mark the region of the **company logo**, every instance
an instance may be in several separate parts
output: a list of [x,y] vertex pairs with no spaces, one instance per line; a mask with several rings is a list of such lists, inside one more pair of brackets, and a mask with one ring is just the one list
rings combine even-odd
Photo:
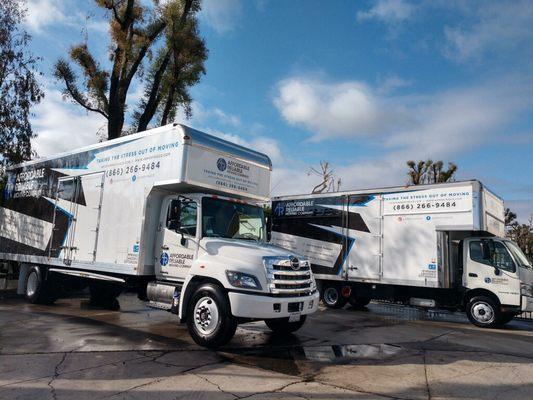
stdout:
[[291,257],[290,262],[291,264],[291,268],[295,271],[299,270],[300,268],[300,261],[295,257]]
[[160,257],[160,264],[161,266],[165,266],[167,265],[169,261],[169,257],[168,253],[164,252],[163,252]]
[[219,158],[217,161],[217,167],[221,172],[225,171],[227,167],[227,163],[225,159],[223,158]]
[[490,277],[486,277],[484,280],[485,283],[489,284],[491,283],[491,279]]
[[135,182],[137,178],[136,175],[133,175],[131,178],[132,182]]
[[431,270],[436,270],[436,264],[428,264],[428,269]]
[[431,220],[431,216],[426,216],[426,220],[429,221]]
[[138,253],[140,248],[139,244],[134,244],[133,247],[133,251],[134,253]]
[[285,214],[285,204],[280,202],[281,203],[278,203],[274,209],[274,212],[275,216],[281,216]]

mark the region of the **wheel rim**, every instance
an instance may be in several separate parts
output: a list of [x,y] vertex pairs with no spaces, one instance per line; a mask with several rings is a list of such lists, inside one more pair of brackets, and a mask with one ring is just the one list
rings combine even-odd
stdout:
[[335,305],[338,301],[339,295],[336,289],[332,287],[329,287],[325,289],[324,294],[324,301],[329,305]]
[[28,277],[27,282],[26,291],[27,297],[31,297],[36,293],[38,285],[38,277],[36,272],[32,271]]
[[214,332],[218,324],[219,320],[219,311],[217,306],[214,300],[210,297],[201,297],[196,304],[194,310],[194,320],[196,329],[200,332],[204,334],[208,335]]
[[493,308],[488,304],[484,302],[477,302],[473,304],[471,309],[473,317],[479,322],[485,324],[493,322],[495,315]]

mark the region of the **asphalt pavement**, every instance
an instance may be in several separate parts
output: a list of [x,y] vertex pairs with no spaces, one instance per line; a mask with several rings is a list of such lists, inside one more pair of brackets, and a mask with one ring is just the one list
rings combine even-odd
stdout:
[[17,297],[0,300],[0,399],[158,399],[426,399],[533,399],[533,321],[515,320],[503,329],[481,329],[470,325],[463,314],[427,311],[393,305],[372,304],[363,309],[330,310],[321,307],[296,334],[286,337],[273,335],[261,321],[240,326],[234,339],[223,349],[212,351],[197,347],[174,315],[147,307],[132,294],[119,297],[121,310],[117,311],[90,308],[85,298],[60,299],[54,306],[31,305]]

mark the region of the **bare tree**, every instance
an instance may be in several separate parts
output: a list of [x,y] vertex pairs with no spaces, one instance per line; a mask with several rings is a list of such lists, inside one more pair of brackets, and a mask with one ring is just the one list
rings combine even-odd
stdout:
[[81,71],[85,77],[84,88],[78,87],[78,78],[69,61],[62,59],[58,60],[55,66],[55,77],[63,83],[65,96],[88,111],[98,113],[107,119],[108,139],[114,139],[124,133],[125,114],[127,110],[127,96],[135,76],[141,76],[144,69],[148,70],[144,95],[133,116],[135,130],[146,130],[151,121],[156,118],[156,125],[168,123],[174,116],[178,106],[183,106],[187,115],[191,114],[189,87],[197,83],[204,72],[204,62],[207,57],[207,51],[197,29],[197,14],[200,9],[200,0],[168,0],[163,2],[158,0],[147,1],[135,0],[95,0],[97,5],[107,11],[111,38],[110,57],[112,65],[109,71],[104,69],[85,43],[74,46],[69,53],[70,59]]
[[320,161],[320,168],[319,170],[313,167],[310,168],[308,175],[316,175],[321,178],[321,182],[313,188],[312,193],[335,192],[340,190],[341,182],[341,178],[334,175],[334,171],[330,169],[330,164],[326,161]]
[[437,161],[435,162],[430,159],[429,160],[416,162],[411,160],[406,162],[409,169],[407,173],[409,177],[408,184],[412,185],[431,184],[435,183],[454,182],[454,176],[458,169],[457,165],[451,162],[448,162],[448,168],[445,170],[443,161]]

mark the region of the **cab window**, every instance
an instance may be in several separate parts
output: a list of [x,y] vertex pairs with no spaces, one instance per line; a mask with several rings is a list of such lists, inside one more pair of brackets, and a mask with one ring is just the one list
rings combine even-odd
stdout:
[[515,270],[514,264],[513,260],[506,247],[502,243],[497,241],[493,241],[492,256],[490,260],[483,259],[482,254],[481,245],[481,241],[471,241],[470,244],[470,257],[473,261],[496,267],[503,270],[514,272]]
[[180,200],[172,200],[168,208],[166,225],[167,229],[186,234],[195,237],[197,228],[197,203],[190,201],[185,202]]

